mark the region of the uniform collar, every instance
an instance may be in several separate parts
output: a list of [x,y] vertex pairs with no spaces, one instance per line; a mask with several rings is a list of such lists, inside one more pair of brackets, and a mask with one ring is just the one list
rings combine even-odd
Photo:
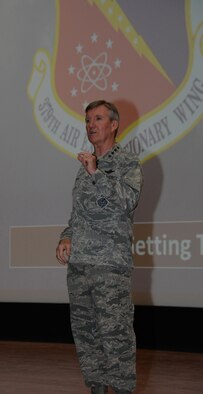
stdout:
[[120,145],[117,143],[116,142],[108,152],[107,152],[102,156],[97,157],[97,159],[98,161],[104,159],[111,159],[114,155],[116,153],[120,150]]

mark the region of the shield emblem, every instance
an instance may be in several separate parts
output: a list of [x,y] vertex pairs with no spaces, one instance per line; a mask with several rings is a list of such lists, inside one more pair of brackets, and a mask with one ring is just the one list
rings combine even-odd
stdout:
[[136,29],[130,21],[117,2],[102,1],[68,0],[59,0],[58,5],[58,27],[53,74],[55,91],[59,99],[74,115],[83,117],[85,108],[89,102],[99,99],[105,99],[115,103],[122,115],[120,133],[127,129],[139,119],[164,102],[175,90],[175,86],[150,48],[143,37],[137,33]]
[[[84,117],[84,108],[92,101],[102,99],[113,102],[121,114],[120,129],[118,139],[127,150],[139,156],[143,162],[171,146],[190,131],[195,123],[202,117],[202,13],[202,2],[187,2],[182,0],[172,7],[170,0],[164,1],[164,13],[161,9],[163,2],[158,0],[159,6],[156,10],[153,2],[148,2],[147,14],[144,6],[145,2],[118,0],[57,0],[57,18],[54,56],[51,58],[46,50],[37,51],[34,60],[33,70],[28,87],[28,95],[34,103],[34,113],[39,128],[48,139],[64,152],[75,157],[80,151],[92,149],[85,134]],[[172,23],[178,16],[178,24]],[[149,14],[151,19],[148,27]]]

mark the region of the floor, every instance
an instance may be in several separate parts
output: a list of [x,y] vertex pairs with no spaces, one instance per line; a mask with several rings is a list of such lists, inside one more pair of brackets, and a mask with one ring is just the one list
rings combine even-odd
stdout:
[[[39,343],[13,342],[0,342],[0,394],[84,394],[88,394],[89,390],[85,387],[80,371],[75,351],[75,347],[71,344]],[[137,374],[138,378],[136,394],[203,394],[203,354],[199,353],[190,353],[137,349]],[[109,389],[109,394],[113,392]]]

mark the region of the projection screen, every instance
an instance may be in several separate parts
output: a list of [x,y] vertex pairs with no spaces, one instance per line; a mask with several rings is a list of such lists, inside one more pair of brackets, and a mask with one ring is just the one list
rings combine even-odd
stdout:
[[55,257],[55,251],[60,233],[67,224],[72,208],[72,190],[79,165],[76,157],[78,152],[91,149],[85,134],[84,109],[90,101],[103,98],[116,104],[120,112],[121,122],[118,140],[125,149],[139,156],[143,166],[144,184],[140,203],[135,216],[134,235],[132,248],[134,261],[133,280],[133,299],[135,304],[203,307],[203,217],[202,212],[203,190],[202,174],[203,162],[202,148],[203,144],[203,2],[199,0],[184,1],[158,0],[119,0],[115,1],[83,0],[30,0],[0,0],[1,88],[1,129],[0,160],[1,182],[0,273],[0,301],[23,302],[69,302],[66,284],[66,268],[59,265]]

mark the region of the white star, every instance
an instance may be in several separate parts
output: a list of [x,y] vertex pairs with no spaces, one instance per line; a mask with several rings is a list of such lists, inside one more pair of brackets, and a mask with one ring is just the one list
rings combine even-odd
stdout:
[[111,49],[113,44],[113,41],[109,39],[106,43],[108,49]]
[[121,15],[118,16],[118,21],[121,22],[122,22],[123,18],[123,16]]
[[97,42],[98,36],[96,33],[94,33],[91,35],[91,39],[92,43],[93,43]]
[[81,44],[78,44],[76,48],[76,50],[78,54],[81,53],[82,53],[83,47]]
[[76,97],[77,95],[77,89],[75,88],[74,87],[71,91],[71,95],[72,97]]
[[72,65],[70,65],[68,69],[69,74],[74,74],[75,70],[75,67]]
[[122,61],[118,58],[117,58],[114,63],[115,67],[116,68],[120,68],[121,62]]
[[120,86],[115,82],[114,82],[111,87],[112,87],[112,91],[114,92],[118,90],[118,86]]
[[111,16],[113,12],[113,11],[114,10],[110,7],[108,10],[108,12]]

